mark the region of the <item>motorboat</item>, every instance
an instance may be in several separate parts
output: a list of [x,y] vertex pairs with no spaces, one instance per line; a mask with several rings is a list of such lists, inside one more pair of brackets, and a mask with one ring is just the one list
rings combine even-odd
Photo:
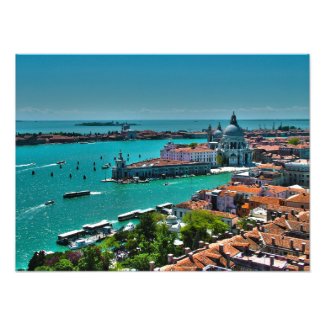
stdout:
[[130,222],[130,223],[127,224],[123,229],[123,231],[131,231],[135,229],[135,225],[134,224]]
[[69,192],[64,194],[63,197],[64,198],[72,198],[82,196],[90,195],[90,191],[86,190],[88,191],[73,192]]
[[62,165],[60,164],[65,164],[67,162],[63,160],[61,161],[59,161],[55,164]]
[[50,200],[48,201],[47,201],[43,204],[47,205],[51,205],[55,203],[54,200]]
[[76,241],[70,243],[68,246],[71,250],[79,249],[95,244],[96,240],[91,238],[82,238],[75,240]]
[[168,186],[170,184],[168,183],[164,183],[164,186]]

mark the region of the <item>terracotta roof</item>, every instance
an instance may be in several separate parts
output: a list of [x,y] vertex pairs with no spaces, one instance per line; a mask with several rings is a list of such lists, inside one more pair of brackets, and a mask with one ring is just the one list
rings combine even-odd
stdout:
[[228,219],[234,219],[238,217],[234,214],[233,214],[226,212],[219,211],[213,210],[210,211],[217,216]]
[[300,203],[309,203],[310,201],[310,197],[309,193],[302,193],[300,194],[296,194],[290,197],[286,200],[287,202]]
[[302,243],[305,242],[306,244],[306,250],[310,251],[309,250],[309,245],[310,241],[308,240],[285,236],[282,235],[272,234],[262,232],[260,233],[267,245],[272,245],[272,237],[276,238],[275,239],[275,246],[282,247],[282,248],[291,249],[290,239],[291,240],[293,240],[293,246],[296,250],[297,247],[301,252],[302,248]]
[[194,201],[190,200],[188,201],[187,201],[180,203],[176,205],[177,208],[181,208],[185,209],[194,210],[203,209],[209,206],[209,202],[202,200]]
[[281,203],[281,199],[272,197],[268,197],[252,196],[249,200],[250,202],[254,202],[264,204],[279,204]]
[[278,166],[273,164],[261,164],[257,166],[257,168],[262,169],[273,169],[280,170],[284,168],[282,166]]
[[236,196],[237,192],[233,191],[226,190],[222,190],[218,195],[220,197],[224,197],[228,196],[232,197]]
[[154,167],[169,166],[176,165],[194,165],[203,164],[199,162],[180,161],[178,160],[163,159],[161,158],[154,158],[156,159],[146,160],[128,165],[127,168],[129,168]]
[[261,191],[261,189],[259,188],[243,185],[231,185],[227,187],[228,190],[232,191],[241,192],[239,193],[244,193],[259,194]]

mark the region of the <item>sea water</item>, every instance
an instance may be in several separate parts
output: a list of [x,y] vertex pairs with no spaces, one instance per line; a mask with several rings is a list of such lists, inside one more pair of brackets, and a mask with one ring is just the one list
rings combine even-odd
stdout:
[[[169,186],[164,186],[165,180],[159,180],[141,184],[128,184],[104,183],[100,181],[111,176],[111,169],[101,169],[102,164],[109,163],[114,164],[114,159],[121,149],[125,158],[129,155],[129,163],[145,159],[159,157],[160,150],[169,140],[139,140],[131,141],[99,142],[91,144],[63,144],[16,147],[16,269],[27,268],[28,262],[35,251],[42,250],[61,251],[67,249],[56,244],[57,235],[69,231],[77,229],[88,223],[95,223],[105,219],[110,220],[113,224],[113,228],[118,229],[129,221],[121,222],[116,221],[118,215],[132,210],[149,208],[165,202],[179,203],[190,199],[191,195],[201,189],[210,189],[226,183],[230,180],[231,174],[226,174],[169,179]],[[71,199],[62,199],[65,192],[90,190],[92,195]],[[205,142],[205,139],[180,139],[173,142],[180,143]],[[55,162],[66,160],[61,169]],[[43,204],[49,200],[54,200],[56,204],[50,205]],[[95,162],[96,171],[93,170]],[[71,172],[72,178],[68,178]]]

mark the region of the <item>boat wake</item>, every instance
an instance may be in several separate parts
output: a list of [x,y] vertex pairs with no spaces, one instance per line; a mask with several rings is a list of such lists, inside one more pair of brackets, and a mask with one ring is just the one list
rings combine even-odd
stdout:
[[24,164],[16,165],[16,168],[18,168],[32,166],[36,165],[36,163],[31,163],[27,164]]
[[[50,167],[55,166],[57,166],[57,164],[55,163],[51,164],[49,164],[35,167],[23,169],[21,169],[16,173],[21,173],[26,171],[38,169]],[[24,165],[27,166],[31,166],[30,164],[28,165]],[[20,166],[22,166],[21,164]],[[18,167],[17,165],[16,167]]]
[[57,164],[55,163],[51,164],[49,164],[37,167],[38,168],[44,168],[48,167],[57,166]]
[[90,192],[91,195],[100,195],[104,192]]
[[34,213],[38,212],[41,209],[47,206],[44,203],[33,207],[28,208],[22,211],[21,216],[23,217],[27,217]]

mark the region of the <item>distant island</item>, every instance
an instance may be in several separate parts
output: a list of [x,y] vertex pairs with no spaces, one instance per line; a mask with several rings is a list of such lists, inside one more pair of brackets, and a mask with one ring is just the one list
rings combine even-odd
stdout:
[[117,126],[128,125],[132,126],[134,125],[138,125],[140,124],[132,123],[123,123],[111,121],[112,122],[87,122],[75,124],[77,126]]

